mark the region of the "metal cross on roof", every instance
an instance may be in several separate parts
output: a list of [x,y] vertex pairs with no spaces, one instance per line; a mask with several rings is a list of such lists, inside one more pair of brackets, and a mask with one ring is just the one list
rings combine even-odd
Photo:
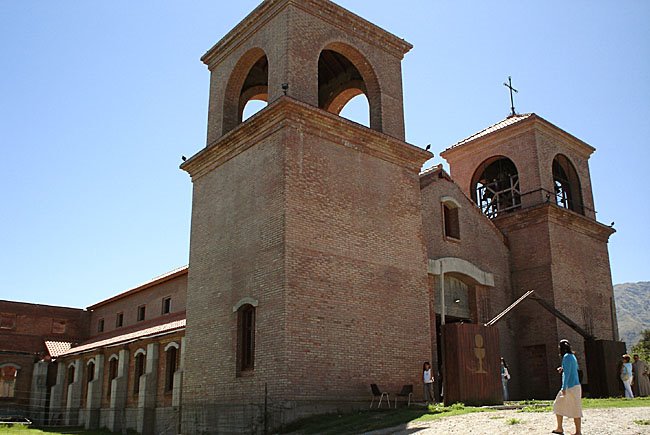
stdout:
[[503,83],[503,85],[510,89],[511,109],[511,115],[509,116],[514,116],[516,115],[514,106],[513,95],[513,90],[516,94],[518,91],[514,88],[512,87],[511,78],[509,75],[508,79],[508,83]]

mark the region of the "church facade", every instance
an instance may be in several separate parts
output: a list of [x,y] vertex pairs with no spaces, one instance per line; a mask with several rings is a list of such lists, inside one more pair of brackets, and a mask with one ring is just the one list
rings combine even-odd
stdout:
[[[180,166],[192,176],[193,196],[189,265],[88,308],[72,323],[82,331],[57,355],[34,352],[32,358],[50,378],[37,389],[45,399],[40,418],[115,430],[127,427],[150,433],[211,433],[276,427],[301,416],[369,404],[371,382],[392,393],[411,383],[420,400],[421,366],[427,360],[444,376],[441,330],[447,323],[486,323],[530,289],[596,338],[618,339],[607,245],[613,229],[596,221],[588,161],[594,148],[535,114],[514,114],[441,152],[450,167],[420,170],[433,154],[405,142],[401,64],[410,44],[327,0],[265,0],[202,57],[211,74],[207,146]],[[514,399],[553,397],[559,386],[557,344],[562,337],[572,341],[582,368],[586,364],[580,335],[532,302],[524,302],[498,324],[499,353],[508,361],[512,377],[510,395]],[[362,93],[368,98],[370,126],[366,127],[338,116],[348,101]],[[12,352],[1,353],[0,366],[17,381],[27,363],[12,363]],[[243,122],[243,109],[250,100],[266,101],[268,106]],[[19,321],[0,331],[3,336],[20,333]],[[0,304],[4,321],[12,309]]]

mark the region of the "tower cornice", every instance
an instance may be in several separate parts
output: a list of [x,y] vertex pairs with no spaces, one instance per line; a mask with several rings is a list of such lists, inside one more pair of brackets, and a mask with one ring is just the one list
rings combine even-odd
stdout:
[[194,181],[268,137],[284,128],[291,127],[325,138],[335,143],[401,166],[418,173],[425,162],[433,157],[432,153],[388,135],[373,130],[346,119],[288,97],[282,97],[199,152],[182,164],[180,168],[188,172]]
[[378,46],[388,53],[400,59],[413,47],[410,43],[375,25],[329,0],[265,0],[202,56],[201,60],[211,69],[218,64],[233,50],[252,35],[266,23],[288,7],[293,6],[302,10],[329,23],[345,33],[353,31],[355,36],[367,42]]
[[612,227],[603,224],[570,210],[563,208],[551,203],[543,204],[495,218],[493,221],[502,231],[509,231],[518,228],[528,228],[537,223],[548,222],[563,226],[606,243],[611,235],[616,232]]

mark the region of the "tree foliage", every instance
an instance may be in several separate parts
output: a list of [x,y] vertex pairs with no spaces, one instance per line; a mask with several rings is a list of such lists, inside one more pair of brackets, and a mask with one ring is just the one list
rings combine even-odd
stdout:
[[645,360],[643,361],[650,362],[650,329],[647,329],[641,332],[641,338],[637,344],[632,347],[632,352],[639,355],[640,359]]

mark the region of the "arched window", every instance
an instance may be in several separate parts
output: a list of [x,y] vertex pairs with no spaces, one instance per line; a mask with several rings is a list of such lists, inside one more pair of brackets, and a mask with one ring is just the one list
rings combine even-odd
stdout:
[[165,349],[166,357],[165,382],[165,391],[169,392],[173,391],[174,381],[174,375],[177,370],[178,366],[178,344],[174,343],[170,343]]
[[70,364],[67,371],[67,383],[68,385],[72,384],[75,380],[75,366],[74,364]]
[[478,167],[473,178],[472,185],[472,195],[474,200],[486,216],[493,218],[520,208],[521,200],[518,172],[514,163],[509,159],[505,157],[496,157],[486,161]]
[[553,160],[552,167],[556,204],[561,207],[574,211],[584,215],[584,209],[582,199],[580,181],[576,171],[574,167],[567,157],[559,153]]
[[[320,52],[318,64],[318,100],[319,108],[377,130],[381,130],[379,111],[380,102],[377,82],[367,61],[362,61],[362,56],[353,49],[343,44],[333,44]],[[361,72],[357,67],[357,63],[365,65],[367,71]],[[370,79],[373,83],[367,83],[365,76]],[[352,56],[356,59],[350,59],[347,55]]]
[[237,351],[237,374],[241,375],[246,372],[251,372],[254,368],[255,338],[255,306],[248,304],[243,304],[237,311],[238,332]]
[[144,350],[140,349],[141,350],[136,351],[134,367],[134,376],[133,381],[134,379],[133,393],[137,395],[139,392],[140,377],[145,373],[145,364],[146,358]]
[[108,371],[108,380],[107,397],[110,397],[112,384],[113,379],[117,378],[118,372],[118,363],[119,359],[116,355],[112,355],[109,360]]
[[17,377],[18,372],[21,366],[11,363],[0,364],[0,398],[13,398],[15,395],[15,385]]
[[95,376],[95,364],[93,360],[90,360],[87,365],[87,374],[86,379],[88,384],[89,383],[94,380]]

